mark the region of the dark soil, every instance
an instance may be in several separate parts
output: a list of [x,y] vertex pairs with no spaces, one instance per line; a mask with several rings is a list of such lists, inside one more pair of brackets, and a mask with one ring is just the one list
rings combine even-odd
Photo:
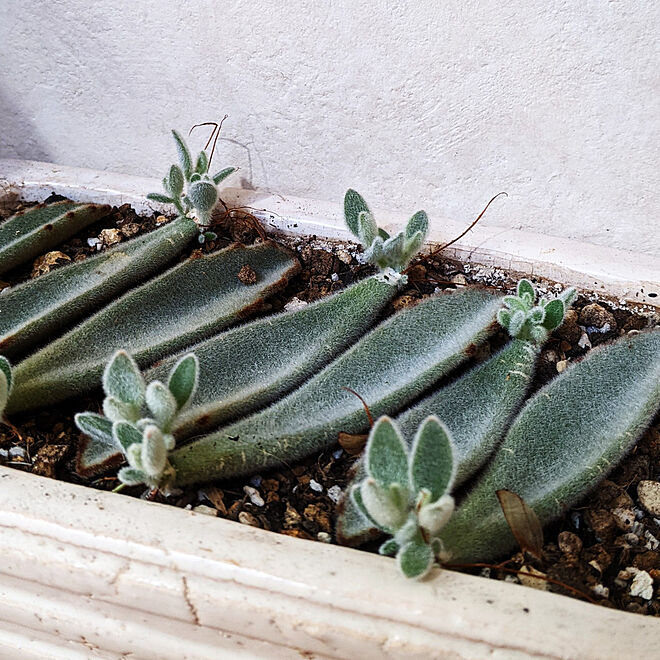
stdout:
[[[588,499],[546,530],[543,561],[515,554],[494,568],[476,568],[471,571],[577,597],[577,591],[594,603],[660,617],[660,520],[647,513],[637,495],[638,482],[660,479],[660,417],[629,456]],[[157,499],[181,507],[301,538],[335,544],[333,521],[336,502],[349,481],[349,473],[361,446],[361,439],[348,436],[332,450],[266,474],[189,489],[166,499],[135,487],[122,491],[132,496]],[[119,485],[113,475],[87,480],[75,473],[75,457],[80,435],[73,422],[74,413],[83,410],[100,410],[101,392],[68,404],[11,419],[17,428],[0,427],[0,463],[40,475],[109,490]],[[534,385],[535,390],[595,345],[658,323],[658,317],[649,310],[633,310],[595,296],[580,296],[563,326],[554,334],[541,355]],[[303,267],[284,292],[270,300],[270,311],[282,310],[287,303],[310,302],[341,289],[372,271],[356,260],[357,246],[308,238],[279,238],[299,254]],[[113,209],[106,217],[46,255],[4,276],[1,289],[94,254],[98,250],[150,230],[170,219],[163,216],[138,217],[128,205]],[[415,304],[420,299],[437,291],[475,284],[512,292],[515,281],[502,271],[462,265],[436,256],[420,258],[409,271],[409,284],[392,304],[389,312]],[[263,230],[247,212],[216,213],[218,239],[190,248],[209,252],[237,240],[248,243],[258,240]],[[474,359],[483,360],[507,340],[503,333],[496,334]],[[0,220],[24,206],[18,199],[0,199]],[[551,293],[564,287],[545,282],[534,283]],[[551,580],[529,578],[529,572]]]

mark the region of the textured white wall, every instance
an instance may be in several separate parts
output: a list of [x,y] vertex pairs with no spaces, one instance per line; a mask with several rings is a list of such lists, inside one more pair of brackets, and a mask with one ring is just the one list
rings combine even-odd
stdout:
[[411,212],[422,206],[440,223],[444,216],[469,222],[492,194],[506,189],[510,198],[497,200],[484,223],[530,229],[660,255],[660,187],[657,175],[660,119],[659,72],[660,5],[656,2],[587,0],[582,2],[467,0],[366,1],[160,0],[123,1],[115,0],[0,0],[0,156],[29,158],[148,175],[162,175],[174,152],[167,130],[228,115],[216,165],[240,164],[243,185],[311,198],[339,200],[348,186],[358,188],[372,205]]

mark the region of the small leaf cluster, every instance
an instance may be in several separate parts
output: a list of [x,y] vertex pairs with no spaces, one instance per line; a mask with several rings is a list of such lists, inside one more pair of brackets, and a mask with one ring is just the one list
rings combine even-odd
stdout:
[[378,227],[371,212],[362,196],[353,189],[349,189],[345,194],[344,203],[345,220],[349,229],[363,245],[365,250],[364,255],[365,260],[377,266],[382,270],[390,268],[397,272],[403,271],[415,255],[422,247],[428,231],[428,218],[426,213],[421,210],[414,214],[407,224],[406,228],[394,236],[390,236],[384,229]]
[[0,421],[2,421],[5,409],[11,393],[13,379],[12,374],[11,366],[8,360],[4,356],[0,356]]
[[[195,213],[195,218],[201,229],[209,227],[211,218],[211,212],[218,200],[218,185],[226,178],[236,170],[233,166],[221,170],[211,177],[208,172],[210,164],[206,151],[201,150],[194,164],[191,153],[184,139],[176,130],[172,130],[178,153],[179,165],[175,164],[171,166],[167,176],[163,178],[163,186],[167,195],[156,193],[150,193],[147,198],[157,202],[173,204],[181,216],[187,215],[193,209]],[[201,232],[200,237],[201,244],[207,239],[212,240],[217,236],[212,232]]]
[[[106,445],[112,441],[128,460],[128,466],[121,469],[117,475],[124,485],[145,484],[153,488],[167,489],[174,476],[174,471],[168,461],[168,452],[174,449],[175,441],[172,431],[178,415],[192,399],[197,386],[199,366],[196,356],[191,353],[184,356],[176,362],[169,374],[167,385],[156,379],[147,385],[134,360],[126,351],[120,350],[115,353],[106,367],[103,377],[104,400],[103,405],[104,416],[88,412],[76,414],[75,421],[79,429],[90,436],[92,440]],[[143,416],[145,405],[148,412]]]
[[497,316],[498,321],[509,333],[512,337],[528,341],[538,345],[543,344],[548,338],[550,333],[562,324],[567,311],[577,296],[576,290],[571,287],[562,292],[557,298],[551,299],[542,298],[536,303],[537,294],[533,284],[528,280],[524,278],[518,282],[516,294],[505,296],[503,300],[505,307],[499,310]]
[[378,528],[393,537],[381,545],[379,552],[385,555],[396,555],[399,568],[407,578],[421,578],[428,573],[436,556],[443,550],[439,534],[454,510],[454,500],[449,494],[455,475],[452,442],[447,428],[434,416],[427,417],[419,427],[409,451],[396,422],[383,415],[375,424],[370,432],[365,451],[366,477],[352,488],[351,496],[362,513]]

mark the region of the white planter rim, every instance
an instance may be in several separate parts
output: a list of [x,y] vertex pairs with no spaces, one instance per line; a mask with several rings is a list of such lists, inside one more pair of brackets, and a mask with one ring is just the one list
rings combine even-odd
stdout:
[[[8,657],[99,658],[135,657],[140,658],[350,658],[622,658],[633,649],[641,656],[653,657],[660,634],[660,620],[608,609],[537,590],[443,570],[421,583],[408,582],[398,574],[393,560],[355,550],[287,537],[227,521],[0,467],[0,653]],[[139,210],[153,207],[140,194],[158,188],[155,181],[43,164],[0,161],[0,185],[18,190],[29,199],[40,199],[54,192],[82,200],[92,198],[117,204],[131,201]],[[337,208],[313,202],[283,200],[277,211],[298,209],[298,214],[269,218],[280,229],[347,238],[337,224],[317,217],[336,219]],[[257,204],[247,191],[231,191],[236,200]]]

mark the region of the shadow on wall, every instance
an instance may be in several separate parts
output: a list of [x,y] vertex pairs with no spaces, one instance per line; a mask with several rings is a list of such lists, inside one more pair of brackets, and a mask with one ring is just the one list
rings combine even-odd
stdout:
[[17,108],[0,87],[0,158],[14,158],[35,160],[51,162],[51,154],[45,144],[42,136],[36,127],[33,119]]

